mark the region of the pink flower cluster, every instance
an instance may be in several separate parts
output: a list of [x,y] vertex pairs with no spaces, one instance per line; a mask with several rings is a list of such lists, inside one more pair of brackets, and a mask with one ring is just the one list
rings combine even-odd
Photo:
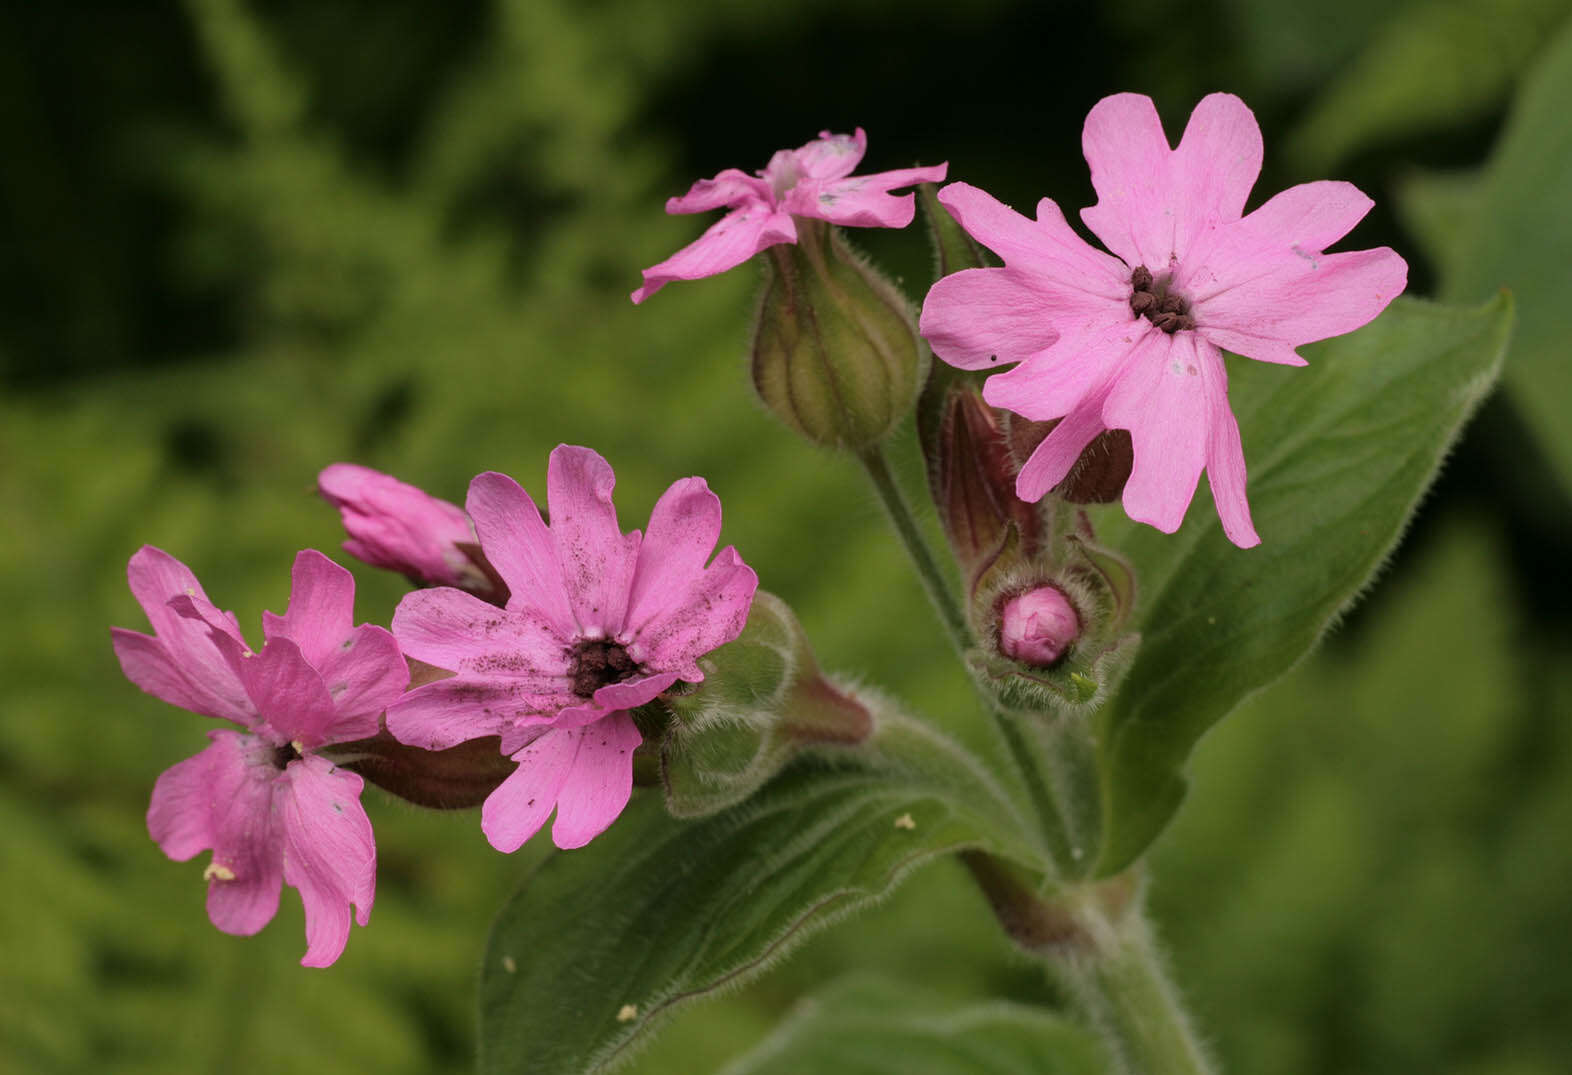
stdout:
[[[428,580],[456,562],[447,554],[476,536],[507,590],[501,607],[454,587],[415,591],[396,610],[393,633],[373,625],[352,626],[354,585],[349,573],[314,550],[297,555],[288,612],[263,615],[265,646],[249,648],[233,615],[213,607],[190,569],[157,548],[143,547],[129,562],[130,587],[153,625],[154,635],[112,628],[115,651],[128,678],[165,702],[239,726],[209,733],[210,747],[165,772],[157,781],[148,815],[149,834],[171,858],[182,861],[207,850],[208,916],[224,932],[252,935],[273,919],[284,882],[298,889],[306,911],[307,966],[327,966],[343,952],[353,917],[365,926],[374,896],[376,855],[371,825],[360,802],[363,779],[337,763],[353,764],[354,744],[387,729],[402,742],[432,750],[494,735],[518,767],[483,804],[482,827],[495,847],[512,852],[538,830],[555,808],[554,841],[563,848],[585,845],[617,818],[631,794],[633,753],[643,740],[631,713],[677,683],[703,681],[698,658],[741,633],[758,580],[731,547],[710,559],[721,525],[720,502],[699,477],[677,481],[657,503],[646,534],[621,532],[611,500],[614,478],[607,462],[589,449],[562,446],[552,453],[548,477],[549,528],[524,490],[503,474],[483,474],[470,486],[469,513],[377,472],[340,463],[323,472],[323,489],[345,513],[351,550],[380,565]],[[406,655],[454,674],[409,692]]]
[[375,889],[375,849],[371,825],[360,803],[362,779],[322,756],[323,749],[376,734],[382,711],[405,691],[409,671],[391,634],[378,626],[352,626],[353,582],[348,572],[315,551],[301,551],[294,564],[292,596],[285,616],[264,613],[265,644],[259,653],[248,646],[233,614],[214,608],[188,567],[150,545],[132,556],[128,572],[131,589],[154,627],[154,635],[112,628],[115,650],[126,676],[146,691],[173,705],[233,723],[244,731],[213,730],[209,748],[166,771],[156,783],[148,816],[149,834],[171,858],[182,862],[207,849],[213,856],[205,871],[209,917],[221,931],[253,935],[275,916],[283,882],[299,890],[306,911],[307,966],[328,966],[342,953],[349,933],[351,904],[362,927],[368,922]]

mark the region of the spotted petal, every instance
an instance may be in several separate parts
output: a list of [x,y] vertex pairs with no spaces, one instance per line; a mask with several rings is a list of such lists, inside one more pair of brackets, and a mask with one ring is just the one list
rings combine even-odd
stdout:
[[344,950],[350,927],[350,904],[355,906],[357,923],[367,925],[374,897],[376,857],[372,827],[360,801],[362,778],[317,756],[308,756],[290,763],[279,793],[279,810],[283,837],[283,875],[286,882],[299,890],[305,911],[308,948],[301,964],[318,968],[332,964]]

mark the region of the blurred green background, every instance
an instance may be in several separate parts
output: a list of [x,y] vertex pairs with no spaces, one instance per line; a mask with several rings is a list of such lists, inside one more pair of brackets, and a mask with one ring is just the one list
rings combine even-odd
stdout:
[[[494,467],[538,489],[549,449],[561,440],[595,446],[616,466],[624,524],[635,526],[674,477],[704,473],[727,505],[726,538],[797,608],[828,666],[884,685],[963,738],[977,732],[965,685],[855,469],[797,444],[752,402],[741,357],[756,274],[748,268],[629,304],[640,271],[694,237],[705,222],[662,215],[663,198],[728,165],[752,169],[822,129],[868,128],[870,171],[938,161],[1023,210],[1047,193],[1072,210],[1093,200],[1078,145],[1084,111],[1109,91],[1152,93],[1175,136],[1195,99],[1218,88],[1244,95],[1266,130],[1267,166],[1255,200],[1306,178],[1348,177],[1378,200],[1352,246],[1394,245],[1411,261],[1411,292],[1473,302],[1510,283],[1522,312],[1506,383],[1473,424],[1380,584],[1314,658],[1224,723],[1200,749],[1191,800],[1154,855],[1152,906],[1201,1025],[1228,1072],[1555,1073],[1572,1070],[1572,604],[1565,566],[1572,551],[1572,361],[1565,289],[1572,150],[1533,123],[1572,102],[1572,32],[1566,0],[1034,3],[861,0],[462,0],[192,0],[188,4],[84,1],[0,9],[0,564],[0,672],[0,1071],[459,1072],[472,1065],[474,978],[491,913],[543,849],[492,853],[473,815],[431,815],[368,791],[382,865],[374,919],[329,972],[306,971],[298,897],[256,939],[227,938],[205,920],[199,863],[169,863],[147,837],[142,816],[157,773],[203,746],[206,722],[144,696],[119,675],[106,627],[145,625],[124,583],[125,560],[144,541],[174,552],[253,633],[262,608],[283,609],[294,551],[339,543],[336,515],[311,494],[316,470],[339,458],[373,464],[458,501],[471,474]],[[640,1072],[707,1072],[758,1041],[798,996],[847,969],[870,966],[955,998],[1047,996],[1037,972],[1012,956],[958,868],[921,873],[882,911],[828,932],[758,985],[680,1016],[634,1067]],[[931,269],[917,229],[857,238],[919,298]],[[360,618],[387,622],[403,582],[357,566]]]

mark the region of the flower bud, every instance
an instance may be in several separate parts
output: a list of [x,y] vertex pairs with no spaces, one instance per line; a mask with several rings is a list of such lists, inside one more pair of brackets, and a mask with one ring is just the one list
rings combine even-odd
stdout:
[[999,648],[1005,656],[1031,666],[1043,668],[1057,665],[1080,634],[1080,618],[1061,589],[1051,585],[1044,585],[1007,598],[1001,606]]
[[926,459],[934,503],[970,592],[976,592],[980,580],[997,566],[1003,555],[1014,561],[1033,561],[1048,549],[1053,534],[1041,505],[1021,501],[1015,494],[1016,470],[1002,421],[1010,416],[987,405],[981,398],[980,385],[976,380],[948,377],[940,385],[938,368],[918,406],[918,431]]
[[880,441],[911,410],[926,372],[927,354],[918,337],[910,306],[894,287],[847,247],[837,231],[822,222],[797,218],[798,243],[772,246],[765,261],[767,278],[755,321],[752,344],[752,377],[762,400],[776,415],[808,439],[826,447],[862,452]]
[[1139,635],[1126,630],[1136,598],[1135,577],[1127,561],[1094,543],[1086,532],[1068,532],[1056,542],[1053,553],[1028,562],[1014,557],[1014,541],[979,580],[969,611],[982,646],[969,658],[981,684],[989,688],[1005,707],[1072,716],[1093,712],[1110,697],[1139,645]]
[[345,551],[371,565],[397,571],[422,584],[455,586],[495,604],[505,604],[508,595],[506,586],[481,553],[470,520],[462,509],[377,470],[349,463],[333,463],[318,475],[319,493],[338,509],[350,539],[343,544]]

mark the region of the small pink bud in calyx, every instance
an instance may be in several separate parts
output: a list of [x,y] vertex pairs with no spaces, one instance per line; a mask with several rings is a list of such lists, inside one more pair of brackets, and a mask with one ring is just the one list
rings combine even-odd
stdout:
[[500,607],[509,599],[506,585],[481,552],[474,529],[465,510],[396,478],[364,466],[340,462],[326,467],[318,477],[318,490],[339,511],[349,539],[343,545],[345,551],[371,565],[402,573],[418,584],[458,587]]
[[1006,598],[1001,607],[999,637],[1000,651],[1007,657],[1035,667],[1049,667],[1059,662],[1081,634],[1080,617],[1063,592],[1053,585],[1043,585]]

